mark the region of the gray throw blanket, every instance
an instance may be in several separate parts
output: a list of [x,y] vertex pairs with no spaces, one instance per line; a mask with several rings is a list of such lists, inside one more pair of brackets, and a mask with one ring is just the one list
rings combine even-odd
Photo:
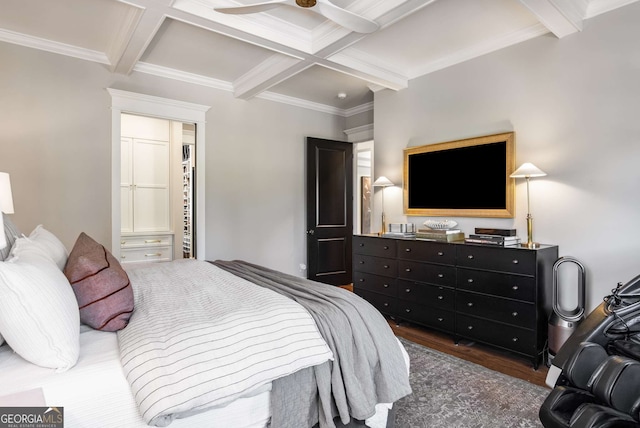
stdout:
[[[302,427],[300,417],[306,418],[305,426],[310,427],[319,422],[321,427],[334,427],[333,416],[338,415],[342,423],[347,424],[351,418],[364,420],[374,415],[376,403],[392,403],[411,393],[407,368],[396,339],[385,318],[370,304],[355,294],[340,288],[316,282],[241,261],[214,261],[215,265],[245,279],[289,297],[297,302],[310,312],[321,334],[334,354],[334,361],[315,366],[295,375],[279,379],[273,382],[274,403],[281,403],[272,409],[272,428]],[[306,385],[311,395],[300,392],[300,385]],[[278,394],[287,394],[283,400]],[[317,403],[313,402],[317,393]]]

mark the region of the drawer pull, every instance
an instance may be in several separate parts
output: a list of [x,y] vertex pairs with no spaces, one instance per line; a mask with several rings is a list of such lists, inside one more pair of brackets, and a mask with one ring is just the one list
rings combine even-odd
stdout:
[[406,248],[405,251],[406,252],[411,252],[411,249],[410,248]]
[[385,288],[388,288],[390,286],[387,284],[383,284],[384,289]]
[[411,272],[411,268],[406,268],[405,271],[407,272]]
[[444,297],[442,295],[438,295],[440,296],[437,296],[438,301],[439,300],[443,300]]
[[388,250],[390,248],[388,246],[384,246],[383,248],[384,250]]
[[152,239],[150,240],[146,240],[143,242],[148,243],[161,243],[161,240],[159,239]]
[[408,288],[404,291],[407,293],[411,292],[411,289]]
[[469,330],[472,330],[474,328],[472,327],[474,326],[471,325],[467,326],[468,331]]
[[467,256],[469,260],[470,259],[473,259],[475,257],[471,254]]
[[438,320],[437,321],[441,322],[445,320],[441,317],[440,317],[436,319]]
[[436,254],[439,256],[443,256],[445,254],[441,251],[440,251]]
[[362,259],[361,261],[360,259],[359,264],[365,264],[365,263]]
[[517,259],[515,259],[511,262],[514,264],[518,264],[519,262],[519,260]]
[[517,342],[519,340],[518,337],[516,337],[512,338],[513,343],[514,342]]
[[159,257],[163,254],[161,253],[149,253],[144,255],[146,256],[144,257]]
[[467,305],[469,307],[473,307],[473,303],[472,302],[468,302]]
[[514,311],[513,313],[512,311],[512,316],[515,317],[519,316],[518,315],[518,312]]
[[468,284],[469,283],[473,283],[474,282],[473,278],[468,278],[470,279],[467,279]]
[[411,309],[407,309],[409,308],[405,309],[406,314],[407,313],[410,313],[411,311]]
[[386,307],[390,306],[389,305],[388,301],[387,303],[386,301],[383,305]]
[[360,243],[359,245],[360,247],[364,247],[364,243]]
[[444,274],[441,274],[441,273],[437,275],[439,279],[440,278],[443,278],[444,276]]
[[385,268],[383,269],[389,269],[389,267],[391,266],[387,265],[382,266]]
[[359,282],[365,282],[365,279],[361,278],[360,277]]
[[514,286],[511,288],[515,291],[516,291],[520,288],[517,286],[518,285]]
[[127,244],[125,243],[127,242],[123,240],[122,242],[121,240],[121,245]]

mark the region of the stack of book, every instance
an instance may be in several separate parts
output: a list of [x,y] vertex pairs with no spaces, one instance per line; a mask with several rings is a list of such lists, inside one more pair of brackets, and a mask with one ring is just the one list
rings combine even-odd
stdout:
[[465,235],[461,230],[457,229],[448,229],[444,230],[436,229],[418,229],[415,235],[416,238],[419,239],[431,240],[445,242],[461,242],[465,240]]
[[511,229],[475,228],[475,234],[470,234],[468,238],[464,239],[466,243],[483,244],[508,247],[509,246],[519,246],[521,241],[519,237],[516,234],[516,229]]

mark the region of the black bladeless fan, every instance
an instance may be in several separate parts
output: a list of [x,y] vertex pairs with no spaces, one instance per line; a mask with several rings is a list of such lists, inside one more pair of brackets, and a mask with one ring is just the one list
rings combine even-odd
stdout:
[[[548,327],[548,352],[547,365],[550,366],[556,354],[569,337],[570,337],[584,318],[585,306],[585,279],[586,277],[584,265],[578,260],[572,257],[565,256],[560,258],[554,263],[553,270],[553,310],[549,318]],[[576,308],[571,310],[565,310],[560,307],[560,291],[558,275],[559,267],[565,263],[572,263],[577,265],[579,273],[578,280],[578,296]]]

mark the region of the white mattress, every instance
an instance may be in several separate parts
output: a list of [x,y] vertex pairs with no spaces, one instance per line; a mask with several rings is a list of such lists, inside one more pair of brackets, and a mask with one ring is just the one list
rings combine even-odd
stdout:
[[[138,428],[147,427],[139,413],[129,385],[122,371],[116,333],[96,331],[85,327],[80,332],[80,357],[76,365],[66,372],[58,373],[51,369],[43,368],[28,362],[13,352],[6,344],[0,347],[0,406],[35,406],[64,407],[65,428],[100,426],[104,428]],[[242,398],[224,407],[212,409],[185,419],[177,419],[170,424],[171,428],[189,427],[226,428],[266,428],[270,417],[270,384],[249,397]],[[369,427],[386,427],[386,416],[390,405],[379,404],[376,415],[366,421]],[[410,357],[398,341],[408,366]]]

